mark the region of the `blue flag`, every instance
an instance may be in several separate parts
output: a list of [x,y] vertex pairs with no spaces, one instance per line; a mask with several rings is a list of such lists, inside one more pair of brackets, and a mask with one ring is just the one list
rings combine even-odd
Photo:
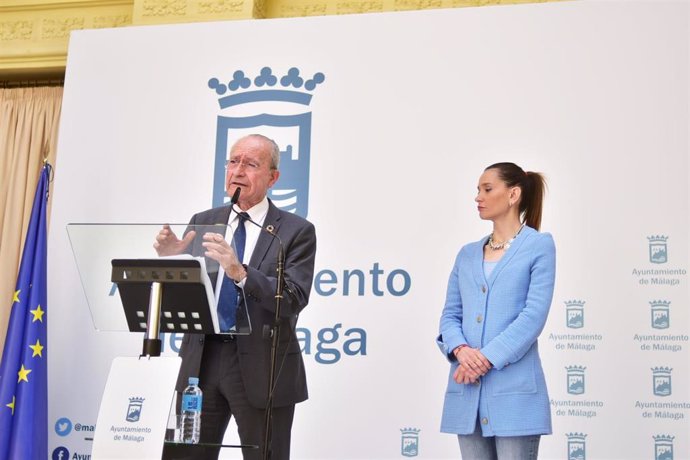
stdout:
[[26,236],[16,288],[13,296],[11,313],[0,368],[0,460],[44,460],[48,459],[47,380],[47,243],[46,216],[49,179],[51,167],[47,162],[43,169],[35,195],[28,231]]

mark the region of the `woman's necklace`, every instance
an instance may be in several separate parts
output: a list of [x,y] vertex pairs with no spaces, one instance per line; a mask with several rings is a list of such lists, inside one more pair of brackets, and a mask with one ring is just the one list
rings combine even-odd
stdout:
[[493,231],[490,236],[487,244],[488,244],[489,248],[493,250],[499,250],[503,249],[507,250],[515,239],[518,236],[525,224],[523,223],[513,237],[509,240],[498,243],[494,242],[493,235]]

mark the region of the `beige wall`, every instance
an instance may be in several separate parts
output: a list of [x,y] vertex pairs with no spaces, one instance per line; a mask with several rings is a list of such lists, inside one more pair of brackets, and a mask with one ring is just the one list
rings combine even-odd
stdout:
[[1,0],[0,5],[0,81],[30,79],[61,78],[64,74],[69,32],[76,29],[122,27],[133,25],[158,24],[235,19],[256,19],[321,15],[363,13],[524,3],[536,3],[554,0]]

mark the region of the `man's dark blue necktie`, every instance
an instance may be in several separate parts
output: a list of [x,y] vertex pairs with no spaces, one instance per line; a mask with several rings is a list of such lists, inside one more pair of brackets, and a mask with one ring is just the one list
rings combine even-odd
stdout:
[[[221,332],[228,332],[235,326],[236,320],[236,314],[239,297],[238,289],[234,281],[224,274],[218,304],[218,315],[220,328]],[[237,257],[242,264],[246,240],[246,235],[245,222],[250,216],[244,212],[238,215],[238,225],[233,235],[233,239]]]

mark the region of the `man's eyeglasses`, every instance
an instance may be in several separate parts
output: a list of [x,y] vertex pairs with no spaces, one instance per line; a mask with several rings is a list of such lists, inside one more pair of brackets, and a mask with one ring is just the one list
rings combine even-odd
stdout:
[[234,170],[243,167],[248,170],[254,171],[259,169],[261,165],[257,162],[253,161],[242,161],[235,159],[230,159],[226,161],[225,168]]

